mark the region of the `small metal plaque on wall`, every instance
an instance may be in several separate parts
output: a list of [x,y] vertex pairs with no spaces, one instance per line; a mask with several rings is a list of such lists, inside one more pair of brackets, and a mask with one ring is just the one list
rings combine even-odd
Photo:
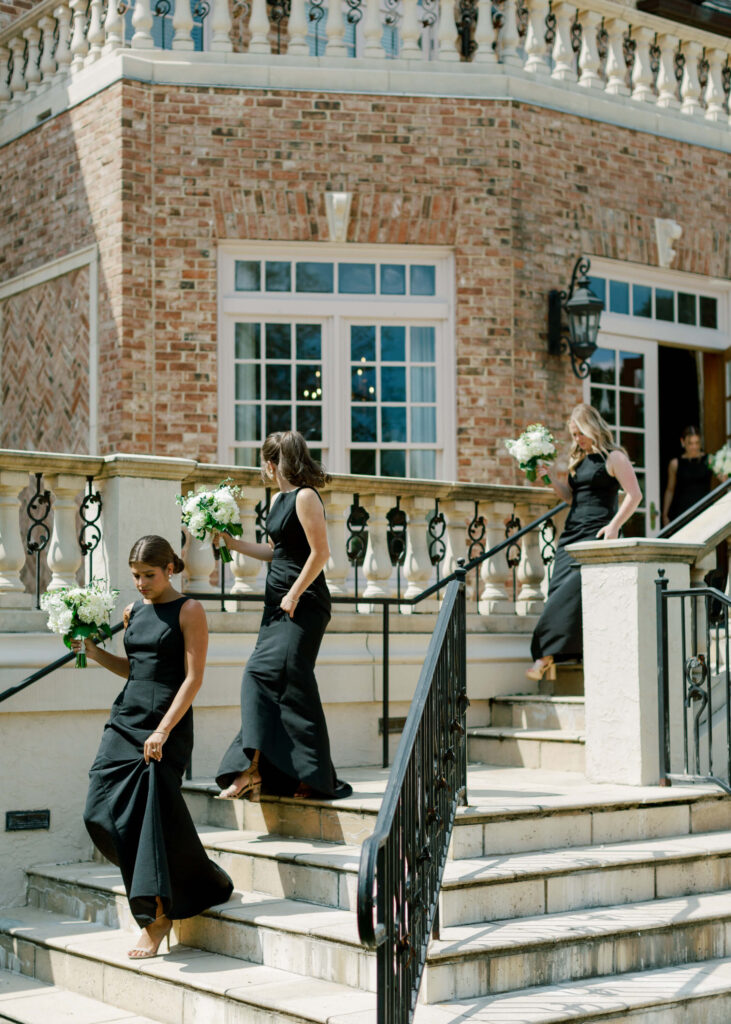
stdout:
[[24,810],[22,811],[10,811],[6,812],[6,822],[5,831],[12,831],[50,829],[50,810]]

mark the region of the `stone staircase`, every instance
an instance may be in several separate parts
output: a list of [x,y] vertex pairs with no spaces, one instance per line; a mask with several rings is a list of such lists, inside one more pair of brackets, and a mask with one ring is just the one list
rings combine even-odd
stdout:
[[[731,1009],[731,800],[711,787],[639,788],[589,785],[579,773],[472,765],[468,776],[470,806],[459,811],[441,896],[442,936],[431,944],[416,1024],[558,1024],[571,1021],[658,1024],[729,1024]],[[360,843],[372,830],[389,773],[376,768],[346,771],[356,790],[350,799],[333,803],[266,798],[260,803],[214,801],[215,787],[203,780],[186,784],[186,797],[205,846],[233,877],[237,892],[229,903],[176,926],[172,952],[151,961],[130,962],[125,955],[135,933],[117,869],[102,861],[28,867],[28,906],[5,909],[0,916],[0,1021],[47,1024],[149,1024],[372,1024],[375,1020],[375,957],[359,945],[354,910]],[[538,702],[549,724],[572,725],[576,704]],[[499,703],[522,723],[527,703],[514,697]]]

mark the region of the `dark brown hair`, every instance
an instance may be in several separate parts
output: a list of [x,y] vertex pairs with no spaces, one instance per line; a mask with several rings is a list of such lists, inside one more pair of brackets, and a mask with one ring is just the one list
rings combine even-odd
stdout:
[[173,564],[173,573],[177,574],[183,571],[185,564],[181,558],[176,554],[168,541],[164,538],[157,535],[147,535],[138,539],[131,548],[128,561],[130,565],[134,563],[141,563],[165,569],[168,565]]
[[[320,463],[313,459],[303,435],[296,431],[285,431],[269,434],[263,443],[261,453],[264,462],[271,462],[278,466],[283,477],[296,486],[320,487],[329,482],[331,478]],[[262,470],[262,476],[266,484],[266,478]]]
[[689,425],[684,427],[680,435],[682,440],[684,440],[691,436],[696,436],[701,437],[701,431],[697,426],[693,425]]

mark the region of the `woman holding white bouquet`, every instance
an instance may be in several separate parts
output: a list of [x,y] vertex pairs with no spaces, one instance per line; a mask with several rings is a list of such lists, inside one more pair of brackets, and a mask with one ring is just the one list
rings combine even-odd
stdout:
[[127,680],[112,708],[92,769],[84,819],[90,836],[102,854],[120,867],[132,914],[143,931],[128,955],[133,960],[155,956],[162,940],[169,937],[173,920],[190,917],[228,900],[234,888],[227,874],[207,857],[181,794],[181,782],[193,750],[193,701],[202,683],[208,640],[207,620],[201,604],[180,594],[171,586],[171,578],[185,567],[166,539],[153,535],[139,538],[128,555],[133,580],[142,598],[125,608],[124,657],[103,650],[90,639],[71,640],[72,646],[103,667]]
[[[580,541],[600,539],[616,540],[623,525],[631,516],[641,501],[641,490],[633,468],[625,451],[615,443],[611,429],[596,410],[588,404],[580,404],[572,411],[568,424],[572,441],[567,476],[562,475],[555,465],[547,464],[544,468],[556,493],[571,506],[557,549],[547,600],[534,632],[531,647],[534,663],[526,674],[530,678],[538,681],[554,662],[581,658],[583,652],[580,566],[566,551],[567,545]],[[618,492],[624,490],[624,500],[618,508]]]

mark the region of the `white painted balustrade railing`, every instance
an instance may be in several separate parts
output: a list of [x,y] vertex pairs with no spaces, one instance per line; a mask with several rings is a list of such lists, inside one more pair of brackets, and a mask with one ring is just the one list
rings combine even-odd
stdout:
[[[292,0],[289,18],[281,18],[285,5],[253,0],[233,6],[237,13],[234,29],[229,0],[212,0],[201,33],[205,53],[194,55],[194,22],[190,0],[173,0],[169,12],[154,0],[123,0],[120,4],[99,0],[54,0],[39,4],[0,32],[0,112],[14,109],[58,83],[72,80],[88,67],[126,50],[152,60],[163,53],[154,40],[163,38],[169,53],[163,58],[245,66],[250,54],[258,67],[270,55],[273,67],[282,56],[320,67],[351,57],[355,68],[374,69],[374,62],[396,57],[396,65],[423,77],[427,59],[433,72],[455,70],[455,63],[462,62],[465,95],[481,94],[474,72],[517,74],[563,85],[565,89],[601,93],[615,103],[630,101],[645,107],[729,125],[731,39],[641,12],[612,0],[583,0],[580,4],[537,0],[475,0],[461,4],[399,0],[395,5],[378,0],[343,0],[329,9],[319,0]],[[333,78],[331,88],[353,89],[346,71],[339,85]],[[153,31],[160,18],[165,18],[165,32]],[[229,75],[226,84],[237,84]]]
[[[50,590],[74,584],[90,567],[79,546],[79,503],[89,490],[101,496],[100,539],[91,556],[93,576],[105,578],[122,591],[122,601],[133,597],[126,558],[132,544],[141,534],[160,533],[177,547],[181,539],[180,509],[174,496],[231,477],[242,488],[239,504],[244,538],[252,540],[263,525],[268,500],[258,472],[185,460],[119,455],[103,458],[0,451],[0,609],[30,609],[35,602],[35,588],[28,572],[28,506],[37,488],[37,474],[42,474],[40,489],[50,491],[52,507],[44,522],[49,538],[40,556],[44,561],[43,578]],[[368,598],[412,596],[455,569],[458,559],[474,557],[505,539],[507,522],[514,516],[525,526],[557,503],[546,488],[493,486],[337,475],[323,492],[332,552],[325,574],[332,594],[355,595],[356,571],[347,551],[353,552],[352,510],[354,505],[368,513],[357,572],[358,612],[371,611]],[[541,611],[546,583],[546,567],[541,553],[544,540],[534,530],[511,552],[515,561],[515,580],[504,551],[482,563],[478,572],[470,573],[471,611],[484,615],[529,615]],[[183,555],[187,566],[182,586],[189,591],[214,594],[219,590],[219,567],[210,544],[187,536]],[[234,553],[225,588],[236,594],[263,592],[265,568],[261,562]],[[398,505],[407,517],[401,536],[402,565],[397,565],[388,512]],[[434,611],[435,603],[425,602],[413,611]],[[335,605],[336,611],[353,611],[352,606]]]

